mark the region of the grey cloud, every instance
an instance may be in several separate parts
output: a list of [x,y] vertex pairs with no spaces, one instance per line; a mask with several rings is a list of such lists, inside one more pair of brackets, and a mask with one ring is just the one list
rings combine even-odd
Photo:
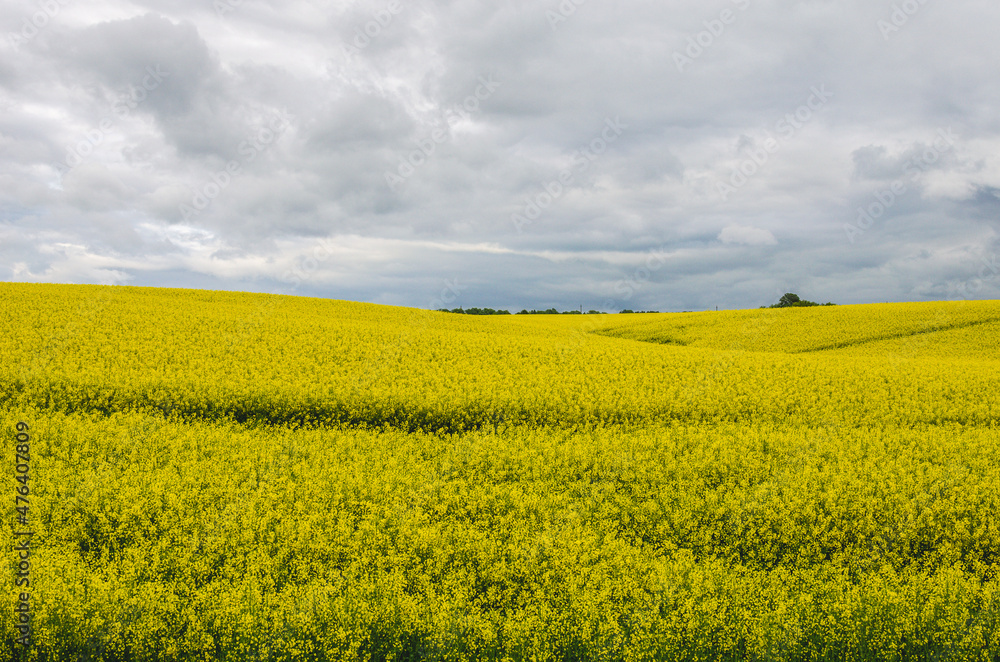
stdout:
[[[1000,9],[977,2],[929,3],[888,41],[876,25],[893,3],[807,1],[658,3],[639,0],[584,4],[553,24],[560,3],[511,0],[495,3],[423,0],[407,4],[355,52],[345,48],[390,2],[323,3],[247,0],[220,14],[210,2],[109,2],[114,21],[83,9],[62,13],[31,42],[0,57],[0,253],[7,278],[93,282],[108,277],[135,284],[265,290],[425,306],[455,279],[464,285],[457,305],[662,309],[750,307],[772,303],[785,291],[841,303],[959,296],[955,285],[975,277],[973,256],[996,254],[1000,167],[995,66],[1000,50],[992,34]],[[835,95],[775,150],[734,194],[722,201],[716,188],[757,153],[779,124],[823,84]],[[282,280],[283,269],[326,238],[345,249],[300,286]],[[557,189],[551,185],[615,116],[628,124],[628,131]],[[737,17],[680,73],[674,59],[728,7]],[[622,293],[651,250],[665,245],[673,257],[625,300]],[[401,186],[392,189],[385,179],[438,129],[444,131]],[[447,122],[444,113],[474,95],[482,76],[502,83],[460,121]],[[158,66],[168,74],[125,115],[113,111]],[[908,171],[948,126],[958,138],[952,148]],[[877,203],[887,207],[852,241],[844,228]],[[289,126],[263,145],[253,142],[279,112]],[[511,219],[533,202],[546,208],[519,233]],[[87,155],[60,176],[54,165],[81,143]],[[21,22],[18,8],[0,7],[3,26]],[[898,180],[906,190],[884,196]],[[985,286],[975,296],[997,296]]]
[[132,197],[132,193],[119,178],[101,164],[82,164],[70,172],[63,179],[64,201],[82,211],[112,211],[120,209],[123,204],[130,204]]
[[944,130],[939,130],[940,135],[935,137],[935,141],[930,143],[918,142],[900,153],[892,155],[884,145],[871,145],[856,149],[852,155],[854,163],[854,178],[859,181],[871,180],[882,181],[905,178],[912,179],[931,170],[946,170],[954,164],[953,145],[948,142],[953,137]]
[[176,23],[160,15],[151,13],[129,19],[104,22],[69,32],[51,46],[51,54],[59,67],[65,67],[66,86],[86,85],[95,80],[101,87],[101,101],[109,113],[119,120],[132,114],[152,116],[168,140],[181,152],[193,156],[209,154],[226,155],[240,139],[240,133],[249,124],[244,101],[234,97],[232,76],[227,76],[195,25],[189,21]]
[[[71,32],[52,48],[54,55],[76,75],[93,76],[111,90],[119,92],[148,83],[156,86],[157,94],[149,94],[141,107],[150,109],[165,118],[181,116],[191,111],[206,87],[219,83],[219,66],[193,24],[186,22],[177,24],[157,14],[147,14],[130,19],[105,22]],[[155,72],[161,72],[161,79],[150,75]]]

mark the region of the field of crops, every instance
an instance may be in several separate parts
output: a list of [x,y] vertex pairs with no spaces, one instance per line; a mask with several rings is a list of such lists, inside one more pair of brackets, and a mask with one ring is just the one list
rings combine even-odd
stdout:
[[[965,660],[1000,661],[1000,302],[949,302],[677,314],[476,317],[326,300],[206,291],[0,283],[0,429],[8,442],[4,550],[20,544],[15,495],[27,485],[32,640],[27,650],[17,645],[19,552],[6,551],[8,599],[0,660],[219,660]],[[18,421],[30,437],[30,481],[18,481],[14,450]]]

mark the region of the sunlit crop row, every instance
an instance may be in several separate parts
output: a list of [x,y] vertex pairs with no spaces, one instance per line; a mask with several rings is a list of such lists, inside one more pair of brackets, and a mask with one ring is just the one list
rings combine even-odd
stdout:
[[[7,392],[66,411],[146,409],[210,419],[221,416],[278,423],[387,426],[408,430],[451,431],[519,425],[578,426],[665,421],[774,421],[810,424],[923,423],[995,424],[1000,418],[996,367],[989,361],[964,361],[960,372],[939,358],[887,356],[818,352],[786,354],[638,343],[600,336],[563,320],[526,324],[515,317],[483,318],[337,302],[254,295],[102,288],[66,289],[8,285],[3,289],[0,382]],[[965,326],[975,345],[966,345],[968,355],[996,356],[997,325]],[[857,308],[819,308],[831,318],[822,323],[866,333]],[[997,304],[969,304],[957,310],[989,320]],[[922,315],[900,309],[899,329]],[[808,336],[811,328],[782,321],[791,332]],[[797,318],[807,308],[765,312]],[[719,314],[738,325],[739,314]],[[575,324],[587,324],[587,316],[575,316]]]
[[[602,318],[598,332],[606,335],[657,343],[731,350],[779,352],[812,352],[849,347],[861,347],[874,342],[929,336],[948,329],[970,329],[973,337],[996,338],[995,327],[985,333],[975,327],[1000,320],[1000,302],[945,301],[939,302],[778,309],[649,315],[619,315]],[[978,347],[977,350],[997,356],[994,347]]]

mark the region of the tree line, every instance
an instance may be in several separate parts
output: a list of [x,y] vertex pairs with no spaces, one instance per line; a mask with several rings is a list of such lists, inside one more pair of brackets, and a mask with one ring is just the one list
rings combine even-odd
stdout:
[[[513,314],[522,315],[554,315],[558,314],[567,315],[579,315],[584,314],[597,315],[606,313],[590,309],[586,314],[581,310],[559,311],[554,308],[542,310],[531,310],[523,309],[516,313],[512,313],[508,310],[502,309],[472,307],[467,309],[460,307],[452,309],[438,309],[439,312],[472,315],[509,315]],[[761,309],[772,308],[825,306],[833,306],[837,304],[829,302],[823,304],[801,299],[796,293],[786,293],[780,299],[778,303],[770,306],[762,306]],[[661,312],[654,310],[644,310],[636,311],[629,309],[623,309],[618,314],[648,314]]]
[[770,306],[762,306],[762,308],[775,308],[798,307],[829,306],[837,305],[831,302],[821,304],[811,301],[801,299],[796,293],[785,293],[780,299],[778,303]]
[[[509,315],[513,314],[522,315],[553,315],[557,314],[568,315],[579,315],[583,314],[594,315],[608,314],[602,311],[590,310],[584,313],[580,310],[560,311],[554,308],[542,310],[531,310],[523,309],[516,313],[512,313],[508,310],[504,309],[480,308],[476,307],[465,309],[460,307],[453,309],[438,309],[439,312],[445,312],[470,315]],[[660,311],[635,311],[628,309],[620,310],[620,314],[634,314],[657,313]]]

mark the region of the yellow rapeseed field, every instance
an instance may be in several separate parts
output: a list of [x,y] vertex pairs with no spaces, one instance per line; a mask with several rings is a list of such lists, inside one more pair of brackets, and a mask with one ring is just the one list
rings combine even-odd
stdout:
[[[30,529],[30,646],[17,645],[19,552],[7,551],[9,599],[0,660],[265,660],[966,660],[1000,660],[1000,302],[948,302],[676,314],[477,317],[336,301],[224,292],[1,283],[0,293],[0,427],[8,442],[8,511],[2,546],[13,551]],[[14,456],[20,422],[30,438],[29,474]],[[24,515],[14,508],[21,487],[31,504]]]

